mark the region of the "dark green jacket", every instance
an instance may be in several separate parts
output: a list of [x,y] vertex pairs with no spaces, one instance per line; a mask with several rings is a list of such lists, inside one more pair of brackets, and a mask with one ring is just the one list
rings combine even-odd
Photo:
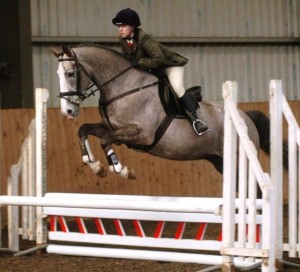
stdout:
[[136,60],[138,63],[140,68],[147,70],[155,71],[159,72],[163,68],[174,66],[184,66],[189,60],[180,55],[176,53],[171,51],[166,47],[157,41],[150,35],[146,33],[141,29],[136,28],[134,33],[133,40],[133,47],[129,47],[126,39],[120,38],[122,53],[124,54],[132,61]]

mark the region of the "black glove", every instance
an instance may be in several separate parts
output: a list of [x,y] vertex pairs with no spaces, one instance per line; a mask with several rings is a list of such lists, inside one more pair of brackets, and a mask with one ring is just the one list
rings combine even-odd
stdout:
[[135,57],[131,57],[130,60],[133,67],[138,67],[139,66],[138,61]]
[[131,63],[133,67],[139,67],[139,61],[138,63],[137,59],[134,59]]

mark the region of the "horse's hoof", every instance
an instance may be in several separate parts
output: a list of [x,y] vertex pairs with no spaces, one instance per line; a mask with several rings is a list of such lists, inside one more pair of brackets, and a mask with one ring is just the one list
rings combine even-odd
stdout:
[[100,176],[98,177],[103,178],[107,176],[107,171],[105,167],[101,164],[101,167],[97,174],[97,176]]
[[109,165],[109,170],[111,173],[115,173],[115,171],[113,165]]
[[136,179],[136,174],[134,170],[135,169],[129,168],[128,179]]
[[93,173],[97,175],[102,178],[103,176],[104,178],[107,174],[107,172],[103,164],[100,163],[100,161],[94,161],[96,162],[91,162],[88,164],[91,169],[92,169]]
[[126,167],[128,166],[124,166],[119,174],[122,178],[127,179],[134,179],[136,178],[135,171],[131,168]]

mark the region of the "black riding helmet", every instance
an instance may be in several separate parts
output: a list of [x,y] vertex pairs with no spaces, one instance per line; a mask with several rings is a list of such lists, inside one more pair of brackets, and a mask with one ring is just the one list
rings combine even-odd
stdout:
[[126,8],[117,13],[116,17],[112,19],[112,22],[113,24],[118,26],[119,25],[126,24],[131,26],[138,27],[141,25],[139,17],[137,13],[133,10],[129,8]]

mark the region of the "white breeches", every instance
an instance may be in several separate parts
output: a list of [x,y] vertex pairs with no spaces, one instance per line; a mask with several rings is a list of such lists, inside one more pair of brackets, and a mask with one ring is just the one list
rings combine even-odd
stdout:
[[182,97],[183,96],[185,92],[185,88],[183,86],[184,68],[183,66],[175,66],[173,67],[169,67],[164,70],[166,71],[164,71],[168,78],[170,82],[170,83],[174,90],[178,98]]

